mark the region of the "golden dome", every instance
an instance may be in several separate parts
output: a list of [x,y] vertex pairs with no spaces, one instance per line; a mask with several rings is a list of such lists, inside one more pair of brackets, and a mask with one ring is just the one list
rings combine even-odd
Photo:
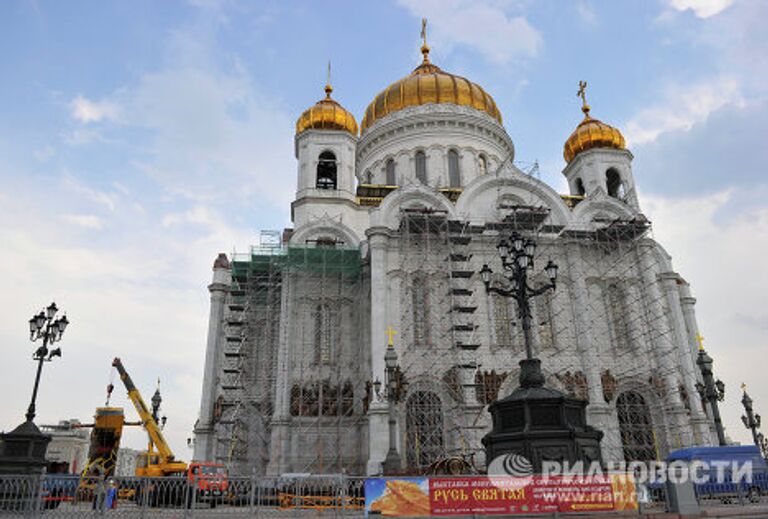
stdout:
[[578,96],[582,97],[583,103],[582,110],[585,116],[582,121],[568,138],[564,145],[563,155],[566,163],[570,163],[577,154],[583,151],[595,148],[601,148],[626,149],[625,139],[619,130],[596,119],[589,117],[590,107],[586,102],[584,91],[587,83],[581,82]]
[[390,114],[411,106],[417,106],[432,103],[446,103],[471,107],[486,113],[501,123],[502,117],[493,98],[478,85],[465,78],[445,72],[428,60],[429,47],[425,43],[422,47],[423,61],[411,74],[393,83],[380,93],[376,97],[368,106],[361,124],[361,130],[364,131],[378,120]]
[[336,101],[331,98],[331,94],[333,90],[329,83],[325,87],[326,97],[318,102],[313,106],[303,112],[296,122],[296,133],[297,135],[306,130],[313,129],[346,131],[354,135],[358,134],[358,125],[353,115],[345,109]]

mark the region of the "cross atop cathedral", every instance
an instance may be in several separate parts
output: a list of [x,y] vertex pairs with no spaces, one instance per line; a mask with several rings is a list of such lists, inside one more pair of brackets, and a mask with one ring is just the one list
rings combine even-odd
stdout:
[[699,333],[696,334],[695,338],[699,346],[699,350],[704,350],[703,341],[704,343],[704,337]]
[[326,95],[328,99],[330,99],[333,89],[331,85],[331,62],[329,59],[327,67],[327,80],[325,88]]
[[422,44],[421,51],[423,55],[424,63],[430,62],[428,56],[430,49],[427,43],[427,34],[426,30],[427,26],[427,19],[422,17],[421,31],[420,35],[422,39]]
[[582,100],[582,110],[586,117],[588,115],[590,110],[590,106],[588,104],[586,100],[586,92],[587,82],[582,80],[579,83],[579,88],[577,92],[577,97],[580,97]]
[[742,383],[740,387],[743,392],[746,393],[747,386],[746,383]]
[[392,346],[394,345],[393,338],[394,336],[397,332],[390,326],[388,326],[385,331],[385,335],[387,335],[388,339],[388,346]]

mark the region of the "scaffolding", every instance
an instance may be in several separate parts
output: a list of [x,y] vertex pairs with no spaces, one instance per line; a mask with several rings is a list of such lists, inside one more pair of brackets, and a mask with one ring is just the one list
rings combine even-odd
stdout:
[[247,254],[232,254],[232,281],[225,318],[225,339],[220,376],[220,392],[214,412],[217,435],[216,460],[225,463],[234,474],[265,473],[273,455],[286,447],[272,445],[276,422],[287,424],[278,441],[293,442],[302,437],[302,450],[291,467],[280,467],[284,472],[359,472],[360,456],[348,455],[342,441],[343,431],[361,422],[366,391],[362,375],[342,362],[352,355],[338,350],[350,342],[342,330],[359,329],[362,316],[356,300],[360,299],[362,263],[358,249],[332,240],[318,240],[298,246],[284,246],[269,233]]

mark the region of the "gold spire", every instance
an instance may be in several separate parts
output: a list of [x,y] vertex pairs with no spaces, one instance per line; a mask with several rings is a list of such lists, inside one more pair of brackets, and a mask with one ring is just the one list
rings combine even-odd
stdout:
[[327,69],[327,79],[325,87],[326,99],[331,99],[331,94],[333,90],[333,88],[331,84],[331,62],[329,59]]
[[703,346],[704,338],[700,333],[696,333],[698,334],[695,337],[695,338],[698,344],[699,350],[704,350],[704,344]]
[[428,55],[430,51],[430,49],[427,43],[427,34],[426,30],[427,24],[427,19],[422,17],[421,31],[420,35],[422,39],[422,43],[421,50],[423,57],[423,64],[429,63],[429,59]]
[[742,383],[740,387],[743,392],[746,393],[747,386],[746,383]]
[[585,93],[587,85],[586,81],[581,80],[579,83],[579,89],[577,92],[577,97],[580,97],[582,100],[582,111],[587,119],[589,117],[590,107],[586,100],[586,95]]

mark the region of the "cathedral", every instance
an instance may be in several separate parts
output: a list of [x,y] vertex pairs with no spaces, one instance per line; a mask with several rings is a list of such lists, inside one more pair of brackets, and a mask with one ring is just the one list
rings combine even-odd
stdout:
[[[515,389],[525,348],[514,301],[488,292],[478,272],[484,264],[500,266],[497,243],[514,232],[536,241],[532,285],[548,281],[543,266],[550,260],[559,266],[557,288],[533,299],[531,339],[534,354],[540,358],[547,385],[588,402],[587,421],[604,433],[601,448],[604,461],[658,460],[677,447],[713,444],[713,427],[695,387],[701,376],[695,366],[698,332],[690,286],[673,268],[668,254],[655,239],[637,194],[630,153],[619,130],[593,117],[581,84],[583,118],[563,144],[568,193],[559,193],[538,178],[537,168],[520,166],[496,102],[480,85],[432,64],[425,38],[422,62],[408,75],[386,87],[370,102],[360,122],[334,98],[331,84],[325,86],[325,97],[302,113],[296,123],[297,189],[291,207],[292,229],[262,232],[260,242],[246,253],[220,254],[214,263],[200,414],[195,426],[195,459],[224,462],[233,474],[379,474],[389,447],[390,408],[403,472],[420,473],[442,459],[459,456],[472,460],[481,471],[486,462],[480,439],[491,430],[487,405]],[[492,283],[507,282],[496,273]]]

